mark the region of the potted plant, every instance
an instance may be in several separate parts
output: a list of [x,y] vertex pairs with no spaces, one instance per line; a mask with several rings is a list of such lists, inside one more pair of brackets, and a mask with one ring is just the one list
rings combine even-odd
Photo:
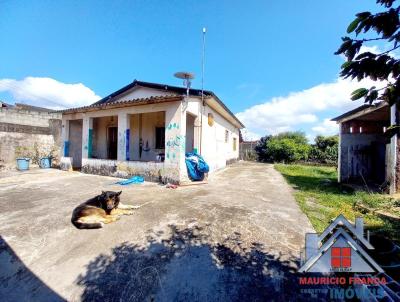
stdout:
[[31,148],[24,146],[17,146],[15,149],[15,155],[16,159],[17,167],[18,170],[23,171],[29,170],[29,166],[32,155],[32,151]]
[[35,154],[33,162],[38,163],[39,167],[44,169],[51,168],[52,164],[52,161],[57,158],[57,155],[59,151],[59,149],[56,145],[48,146],[39,146],[36,142],[34,145],[35,153],[34,151]]

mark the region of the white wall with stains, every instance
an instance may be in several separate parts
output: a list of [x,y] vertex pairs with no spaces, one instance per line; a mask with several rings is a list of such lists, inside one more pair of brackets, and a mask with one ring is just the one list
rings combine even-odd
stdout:
[[[185,151],[192,151],[194,147],[201,153],[212,171],[225,167],[228,162],[239,157],[239,129],[234,126],[219,113],[208,105],[202,106],[200,97],[190,97],[181,102],[169,102],[93,111],[84,113],[63,114],[63,125],[68,120],[83,119],[82,140],[82,157],[87,158],[88,153],[89,129],[93,129],[93,145],[92,154],[98,158],[107,158],[107,134],[106,129],[111,122],[118,125],[118,161],[155,161],[159,153],[165,153],[165,159],[162,174],[166,180],[177,182],[187,180],[187,171],[185,161]],[[118,99],[128,99],[171,94],[166,92],[147,88],[138,88],[124,94]],[[165,149],[156,149],[156,127],[165,127]],[[209,112],[213,115],[214,123],[209,126],[208,119]],[[139,149],[140,137],[143,144],[142,156],[139,155]],[[129,139],[127,143],[127,129],[129,133]],[[236,141],[236,148],[234,148],[234,141]]]

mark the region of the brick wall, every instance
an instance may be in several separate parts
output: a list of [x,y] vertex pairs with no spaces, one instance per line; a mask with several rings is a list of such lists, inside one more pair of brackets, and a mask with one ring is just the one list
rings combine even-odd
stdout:
[[32,147],[36,142],[42,146],[51,146],[55,144],[61,147],[61,114],[52,112],[44,112],[32,110],[9,108],[0,108],[0,165],[15,165],[15,148],[18,146]]

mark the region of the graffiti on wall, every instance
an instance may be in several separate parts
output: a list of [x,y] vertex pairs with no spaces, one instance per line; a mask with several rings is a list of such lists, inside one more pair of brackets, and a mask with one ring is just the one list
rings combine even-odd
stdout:
[[171,162],[178,162],[180,157],[179,156],[180,153],[184,153],[185,151],[185,136],[180,134],[179,129],[180,128],[179,123],[171,123],[167,126],[166,131],[166,159],[170,161]]

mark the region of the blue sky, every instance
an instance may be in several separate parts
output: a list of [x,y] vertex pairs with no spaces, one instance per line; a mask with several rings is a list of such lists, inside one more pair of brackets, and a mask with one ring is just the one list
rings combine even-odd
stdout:
[[[182,85],[172,74],[181,70],[194,72],[197,77],[192,86],[200,88],[201,58],[201,31],[203,26],[207,27],[205,88],[215,92],[246,124],[249,133],[260,135],[287,130],[303,130],[311,137],[319,133],[326,134],[333,133],[336,128],[325,120],[355,105],[345,98],[357,84],[338,81],[338,71],[344,59],[333,55],[338,46],[347,26],[357,12],[378,9],[374,0],[299,1],[95,1],[0,1],[0,40],[0,99],[54,107],[60,105],[67,107],[89,103],[118,89],[135,79],[171,84]],[[307,103],[310,96],[312,105]],[[324,107],[319,102],[329,104]]]

